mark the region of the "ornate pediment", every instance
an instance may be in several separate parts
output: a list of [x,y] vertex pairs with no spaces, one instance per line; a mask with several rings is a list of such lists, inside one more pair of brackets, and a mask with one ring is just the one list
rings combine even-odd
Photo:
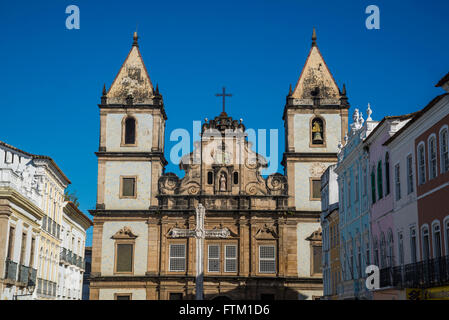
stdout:
[[269,226],[266,224],[256,232],[255,237],[256,239],[261,240],[269,240],[278,239],[278,235],[275,230],[275,227],[273,226]]
[[319,229],[315,231],[307,238],[306,239],[307,241],[316,242],[321,242],[322,240],[322,230],[320,227]]
[[136,239],[138,236],[134,234],[130,228],[130,227],[125,226],[113,235],[111,238],[116,240],[121,239]]

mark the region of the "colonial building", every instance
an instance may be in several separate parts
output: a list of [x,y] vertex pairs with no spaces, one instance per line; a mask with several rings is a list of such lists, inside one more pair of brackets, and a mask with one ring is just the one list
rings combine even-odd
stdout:
[[[263,178],[260,171],[268,165],[266,159],[252,150],[242,122],[231,117],[224,111],[211,120],[205,120],[202,125],[201,140],[196,143],[192,152],[183,156],[180,167],[185,173],[183,179],[172,173],[165,173],[164,138],[166,115],[162,96],[152,83],[141,56],[136,34],[129,54],[110,88],[104,88],[100,106],[100,144],[98,152],[98,184],[96,209],[91,211],[94,216],[94,226],[90,299],[192,299],[198,294],[197,285],[203,283],[204,299],[312,299],[322,296],[320,205],[320,177],[326,168],[337,161],[337,146],[346,133],[348,105],[345,90],[339,90],[318,49],[314,32],[312,47],[302,73],[294,90],[290,89],[284,112],[287,146],[284,156],[285,176],[278,173]],[[203,205],[205,209],[204,227],[195,214]]]
[[80,250],[84,250],[85,231],[90,225],[90,220],[77,209],[70,213],[63,213],[63,208],[65,204],[64,193],[65,188],[70,182],[61,170],[50,157],[31,154],[0,141],[0,215],[1,219],[0,230],[0,299],[35,299],[52,300],[62,298],[57,295],[58,285],[58,269],[60,261],[60,249],[62,238],[62,232],[63,216],[72,221],[86,220],[81,223],[84,232],[83,243],[79,244]]
[[344,138],[344,146],[340,145],[339,161],[334,173],[338,174],[339,196],[340,249],[340,257],[342,273],[342,280],[338,287],[339,299],[371,299],[371,293],[366,289],[364,269],[371,264],[371,238],[370,223],[371,195],[368,182],[369,176],[369,154],[364,144],[365,139],[372,133],[378,123],[371,118],[372,110],[368,104],[366,122],[359,110],[355,109],[349,135]]
[[33,155],[0,141],[0,300],[27,299],[36,299],[36,283],[39,260],[38,250],[41,236],[41,225],[44,214],[40,207],[41,198],[43,191],[43,183],[36,174],[37,167],[33,164]]
[[84,255],[85,251],[86,235],[86,230],[92,226],[91,220],[71,201],[67,201],[64,205],[63,210],[63,215],[61,233],[62,240],[61,244],[59,266],[59,277],[57,294],[58,300],[81,300],[82,298],[84,272],[86,268]]
[[321,221],[323,244],[323,293],[324,299],[330,300],[334,300],[338,299],[337,289],[339,284],[341,281],[341,270],[340,253],[339,249],[340,245],[339,218],[339,214],[338,210],[339,204],[338,187],[337,176],[334,171],[336,165],[332,165],[325,171],[321,178],[321,199],[322,206]]

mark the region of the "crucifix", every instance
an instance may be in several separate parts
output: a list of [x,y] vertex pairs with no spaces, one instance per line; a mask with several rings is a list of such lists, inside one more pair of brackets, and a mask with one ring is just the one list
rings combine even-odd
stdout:
[[232,97],[232,94],[227,94],[225,90],[225,87],[223,87],[222,92],[221,94],[215,94],[215,96],[219,97],[223,97],[223,113],[225,113],[225,98],[228,97]]
[[196,300],[203,300],[203,286],[204,272],[203,268],[204,246],[204,238],[220,238],[224,239],[230,236],[230,232],[227,228],[208,230],[204,229],[205,207],[200,203],[196,209],[196,226],[195,230],[183,229],[177,228],[173,228],[170,235],[175,238],[192,237],[196,238],[196,274],[195,278],[196,290]]

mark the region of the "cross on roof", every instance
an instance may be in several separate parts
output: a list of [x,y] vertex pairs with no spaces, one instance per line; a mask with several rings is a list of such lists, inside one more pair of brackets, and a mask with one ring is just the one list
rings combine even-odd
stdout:
[[215,94],[215,96],[219,97],[223,97],[223,113],[225,113],[225,98],[228,97],[232,97],[232,94],[227,94],[225,90],[225,87],[223,87],[222,92],[221,94]]

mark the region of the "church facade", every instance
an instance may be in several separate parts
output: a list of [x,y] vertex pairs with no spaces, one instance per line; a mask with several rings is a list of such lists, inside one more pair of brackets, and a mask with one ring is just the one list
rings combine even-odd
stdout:
[[[163,100],[158,88],[153,86],[140,53],[136,33],[131,50],[109,90],[104,88],[100,106],[100,143],[98,153],[98,184],[96,209],[91,211],[94,218],[90,299],[144,300],[195,299],[199,264],[203,269],[202,277],[204,299],[312,299],[322,296],[320,205],[320,177],[328,166],[337,162],[338,145],[346,134],[348,105],[345,89],[339,89],[319,51],[314,33],[311,51],[295,88],[290,90],[284,110],[286,148],[283,159],[284,175],[277,173],[264,178],[260,171],[268,165],[266,159],[252,150],[242,121],[235,120],[224,111],[214,118],[203,122],[200,141],[196,142],[192,152],[183,156],[179,167],[186,173],[183,178],[165,171],[164,140],[167,117]],[[204,227],[207,231],[200,249],[192,232],[197,229],[196,210],[201,204],[205,209]]]

